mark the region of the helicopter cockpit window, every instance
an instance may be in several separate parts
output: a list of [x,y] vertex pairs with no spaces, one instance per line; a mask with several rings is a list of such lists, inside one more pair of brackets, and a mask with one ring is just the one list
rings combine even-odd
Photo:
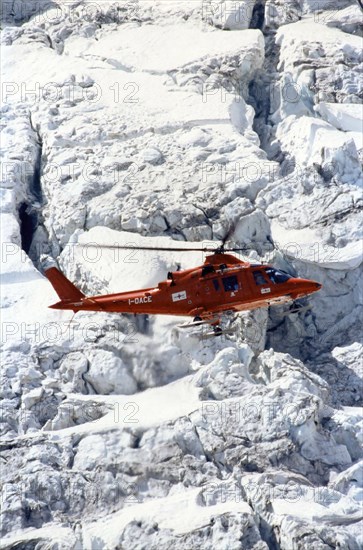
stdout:
[[272,268],[268,268],[267,267],[266,272],[271,281],[276,284],[284,283],[288,281],[291,277],[290,275],[286,273],[281,270],[279,270]]
[[261,271],[255,271],[254,270],[253,275],[256,285],[259,285],[257,286],[268,284],[268,282]]
[[238,280],[236,276],[229,276],[231,277],[226,277],[222,278],[224,289],[226,291],[237,291],[239,288]]

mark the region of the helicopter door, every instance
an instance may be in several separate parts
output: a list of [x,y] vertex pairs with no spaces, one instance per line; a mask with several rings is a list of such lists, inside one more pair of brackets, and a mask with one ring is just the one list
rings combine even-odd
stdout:
[[223,288],[225,292],[229,294],[232,298],[236,296],[238,292],[241,288],[241,285],[236,275],[234,275],[230,276],[222,277]]
[[257,290],[259,294],[264,295],[268,295],[271,291],[271,282],[268,278],[266,273],[264,271],[260,270],[254,270],[252,273],[254,282],[254,286]]
[[212,278],[210,282],[212,283],[214,291],[214,293],[219,293],[221,290],[221,286],[220,282],[218,278],[214,278],[213,280]]
[[219,277],[214,276],[209,278],[203,279],[198,286],[200,291],[196,293],[202,298],[206,299],[208,304],[211,306],[214,304],[219,303],[221,299],[222,289],[223,289],[221,281]]
[[214,298],[217,292],[218,294],[221,290],[221,286],[220,282],[217,277],[206,279],[202,282],[201,288],[202,287],[203,294],[204,294],[209,297]]

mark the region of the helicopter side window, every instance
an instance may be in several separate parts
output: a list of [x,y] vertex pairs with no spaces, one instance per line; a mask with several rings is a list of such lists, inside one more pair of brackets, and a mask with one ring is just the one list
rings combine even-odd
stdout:
[[268,284],[268,282],[265,278],[262,272],[263,271],[255,271],[254,270],[253,275],[255,282],[255,284],[259,286],[262,285]]
[[213,279],[213,284],[216,291],[219,291],[220,289],[220,287],[218,279]]
[[287,282],[291,277],[290,275],[280,270],[278,270],[273,268],[270,268],[266,269],[266,272],[271,281],[275,284],[279,284]]
[[236,276],[229,276],[231,277],[226,277],[222,278],[224,289],[226,291],[237,291],[239,288],[238,280]]

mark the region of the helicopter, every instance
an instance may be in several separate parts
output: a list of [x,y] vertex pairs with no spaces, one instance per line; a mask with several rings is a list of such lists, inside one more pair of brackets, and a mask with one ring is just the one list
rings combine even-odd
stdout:
[[[213,328],[212,336],[224,333],[220,325],[222,315],[287,303],[321,290],[322,284],[311,280],[295,277],[269,264],[253,263],[241,260],[231,253],[243,250],[243,248],[225,248],[223,243],[219,248],[191,248],[185,249],[169,247],[162,248],[143,246],[136,248],[140,250],[184,251],[210,252],[202,265],[188,269],[167,273],[167,280],[161,282],[155,287],[104,295],[86,296],[54,266],[43,269],[45,274],[60,298],[59,302],[49,306],[53,309],[79,311],[115,312],[119,313],[187,316],[192,317],[193,321],[178,326],[185,328],[206,324]],[[135,250],[135,246],[98,245],[105,248],[117,248]]]

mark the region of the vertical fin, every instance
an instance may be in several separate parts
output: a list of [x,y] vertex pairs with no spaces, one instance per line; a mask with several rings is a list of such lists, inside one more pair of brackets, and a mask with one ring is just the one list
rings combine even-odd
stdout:
[[72,283],[55,267],[51,267],[45,270],[45,275],[48,279],[57,293],[60,299],[70,301],[76,301],[81,299],[86,296]]

